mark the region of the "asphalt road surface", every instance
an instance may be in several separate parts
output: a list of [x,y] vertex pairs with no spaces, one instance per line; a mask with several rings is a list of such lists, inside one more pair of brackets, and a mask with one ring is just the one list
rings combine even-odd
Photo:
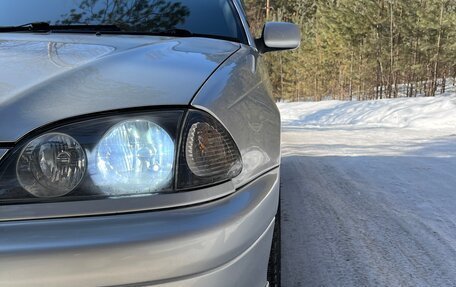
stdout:
[[282,188],[282,285],[286,287],[299,286],[456,286],[456,135],[441,136],[417,131],[384,128],[360,129],[285,128],[283,136]]

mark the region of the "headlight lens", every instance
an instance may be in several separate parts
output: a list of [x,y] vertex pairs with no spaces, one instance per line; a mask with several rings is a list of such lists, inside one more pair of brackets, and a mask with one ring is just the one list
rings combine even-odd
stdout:
[[227,181],[238,175],[242,169],[242,160],[238,149],[229,133],[216,119],[204,112],[192,110],[173,110],[167,111],[125,113],[79,121],[48,129],[35,138],[21,142],[3,158],[0,164],[0,203],[31,203],[47,201],[68,201],[135,196],[182,192]]
[[169,185],[172,179],[175,153],[175,147],[170,135],[162,128],[153,122],[146,120],[130,120],[121,123],[113,127],[100,141],[95,150],[95,160],[93,168],[91,172],[95,185],[112,194],[121,193],[153,193]]
[[65,195],[75,189],[81,181],[86,171],[86,158],[85,153],[80,144],[73,138],[65,134],[51,133],[37,138],[29,143],[22,152],[17,163],[17,174],[19,182],[28,192],[37,197],[57,197]]

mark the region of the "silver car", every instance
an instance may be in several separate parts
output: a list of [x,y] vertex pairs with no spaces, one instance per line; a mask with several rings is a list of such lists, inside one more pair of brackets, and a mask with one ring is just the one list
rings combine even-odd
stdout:
[[290,23],[266,23],[262,39],[255,40],[250,33],[241,0],[0,0],[0,286],[217,286],[273,287],[279,285],[277,251],[269,258],[279,200],[280,116],[272,97],[261,55],[266,52],[297,48],[300,41],[299,29]]

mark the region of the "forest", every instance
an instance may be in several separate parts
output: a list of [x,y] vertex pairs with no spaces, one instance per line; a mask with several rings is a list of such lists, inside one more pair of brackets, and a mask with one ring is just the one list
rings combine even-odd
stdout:
[[282,21],[293,22],[301,26],[302,36],[301,47],[295,51],[279,53],[269,53],[264,55],[271,77],[275,100],[280,101],[316,101],[328,99],[347,100],[361,100],[425,96],[431,97],[443,93],[450,82],[454,86],[456,74],[456,0],[244,0],[251,27],[256,37],[260,36],[265,21]]

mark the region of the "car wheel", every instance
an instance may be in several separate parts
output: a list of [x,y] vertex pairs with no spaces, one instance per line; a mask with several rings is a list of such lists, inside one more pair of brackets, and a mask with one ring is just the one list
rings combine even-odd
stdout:
[[280,200],[279,202],[279,207],[276,216],[275,224],[274,228],[272,245],[270,255],[268,267],[268,281],[270,287],[281,287],[281,231]]

